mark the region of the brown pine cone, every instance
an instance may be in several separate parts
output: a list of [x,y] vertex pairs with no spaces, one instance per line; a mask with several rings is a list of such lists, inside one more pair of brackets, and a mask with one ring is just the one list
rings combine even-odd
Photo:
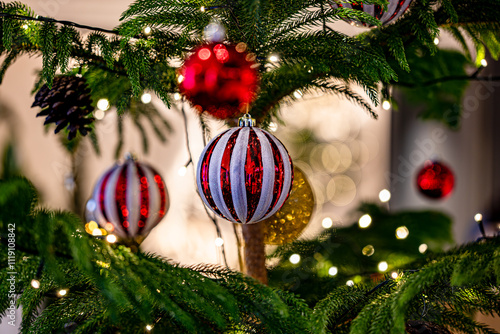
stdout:
[[45,85],[39,90],[31,107],[39,106],[43,109],[37,115],[37,117],[46,116],[44,124],[56,123],[55,134],[66,128],[68,132],[68,139],[70,140],[74,138],[78,132],[84,136],[92,129],[88,126],[96,119],[89,115],[92,111],[92,101],[89,89],[83,77],[69,76],[58,76],[54,78],[51,90]]

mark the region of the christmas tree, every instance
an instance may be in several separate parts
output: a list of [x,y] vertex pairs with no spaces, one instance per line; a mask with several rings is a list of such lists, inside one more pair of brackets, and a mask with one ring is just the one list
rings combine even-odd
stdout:
[[[287,129],[286,106],[296,104],[306,95],[334,94],[359,106],[375,119],[379,103],[386,109],[407,103],[423,106],[420,118],[439,122],[452,129],[459,129],[463,113],[462,101],[469,81],[497,81],[481,74],[487,64],[486,55],[496,61],[500,53],[500,2],[491,0],[336,1],[280,1],[238,0],[233,1],[137,0],[128,7],[113,30],[38,15],[21,2],[0,3],[0,84],[11,66],[25,55],[41,55],[42,67],[35,85],[33,106],[68,154],[72,172],[66,180],[73,212],[53,209],[43,203],[34,185],[22,173],[12,146],[5,147],[0,182],[1,277],[0,304],[6,326],[21,324],[18,330],[24,333],[186,333],[451,333],[495,333],[494,329],[475,320],[475,313],[498,315],[500,308],[500,238],[484,231],[483,217],[475,216],[482,233],[480,240],[453,247],[451,217],[435,210],[388,210],[389,191],[380,193],[381,204],[361,203],[353,225],[339,227],[328,217],[323,220],[324,231],[295,241],[311,219],[317,185],[307,182],[307,167],[316,163],[310,159],[319,154],[324,167],[345,164],[342,145],[333,148],[317,133],[302,125],[290,131],[289,152],[273,133],[276,126]],[[117,135],[114,156],[119,159],[129,134],[125,122],[130,120],[140,134],[142,151],[148,152],[152,140],[167,142],[174,132],[184,132],[187,150],[187,162],[178,173],[193,169],[200,198],[217,234],[216,244],[223,264],[186,264],[164,258],[140,243],[164,217],[180,209],[174,205],[178,189],[167,189],[169,177],[133,156],[107,169],[97,180],[84,180],[78,172],[88,144],[98,154],[110,151],[110,137],[98,131],[105,115],[115,111]],[[423,194],[433,199],[446,197],[454,188],[453,172],[444,164],[436,161],[424,167],[416,180]],[[239,262],[238,270],[228,267],[221,228],[224,218],[233,231]],[[187,122],[191,110],[199,125],[205,148],[199,156],[191,151]],[[185,127],[175,128],[152,101],[153,95],[182,118]],[[325,189],[335,180],[338,188],[348,188],[353,178],[324,171]],[[462,51],[438,49],[439,34],[450,34],[462,47]],[[351,36],[337,30],[336,22],[369,27]],[[2,117],[9,121],[7,107],[1,107]],[[94,187],[92,193],[81,195],[82,188]],[[220,132],[222,122],[231,127]]]

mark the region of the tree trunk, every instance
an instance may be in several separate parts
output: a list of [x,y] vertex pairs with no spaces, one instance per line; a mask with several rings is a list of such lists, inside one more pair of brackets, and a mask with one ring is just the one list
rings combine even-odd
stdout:
[[265,248],[262,228],[262,224],[258,223],[253,224],[243,224],[242,229],[244,241],[244,252],[245,260],[246,274],[254,278],[267,285],[268,281],[267,276],[267,270],[265,266]]

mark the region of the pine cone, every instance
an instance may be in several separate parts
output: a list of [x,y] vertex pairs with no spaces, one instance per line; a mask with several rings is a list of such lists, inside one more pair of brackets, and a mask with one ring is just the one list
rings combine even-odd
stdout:
[[410,334],[451,334],[447,329],[437,325],[437,324],[431,322],[418,320],[409,320],[406,324],[406,332]]
[[44,124],[56,123],[56,128],[54,132],[57,133],[67,127],[69,140],[73,139],[76,135],[78,131],[84,136],[92,129],[89,126],[95,119],[89,115],[93,111],[90,91],[83,77],[69,76],[58,76],[54,78],[52,89],[49,89],[46,84],[39,90],[31,107],[39,106],[43,109],[35,116],[46,116]]

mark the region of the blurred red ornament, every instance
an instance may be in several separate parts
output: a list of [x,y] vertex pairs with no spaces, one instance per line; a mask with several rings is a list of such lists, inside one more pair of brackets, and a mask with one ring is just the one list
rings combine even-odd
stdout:
[[435,199],[440,199],[449,195],[452,191],[454,187],[454,175],[450,168],[441,162],[429,162],[419,171],[417,178],[417,186],[421,193],[430,198]]
[[179,91],[201,112],[206,111],[213,116],[220,119],[225,119],[237,116],[243,109],[248,104],[253,100],[258,86],[258,74],[256,69],[255,56],[246,52],[246,46],[243,42],[236,45],[229,45],[218,43],[209,43],[198,46],[190,57],[186,59],[179,72]]

